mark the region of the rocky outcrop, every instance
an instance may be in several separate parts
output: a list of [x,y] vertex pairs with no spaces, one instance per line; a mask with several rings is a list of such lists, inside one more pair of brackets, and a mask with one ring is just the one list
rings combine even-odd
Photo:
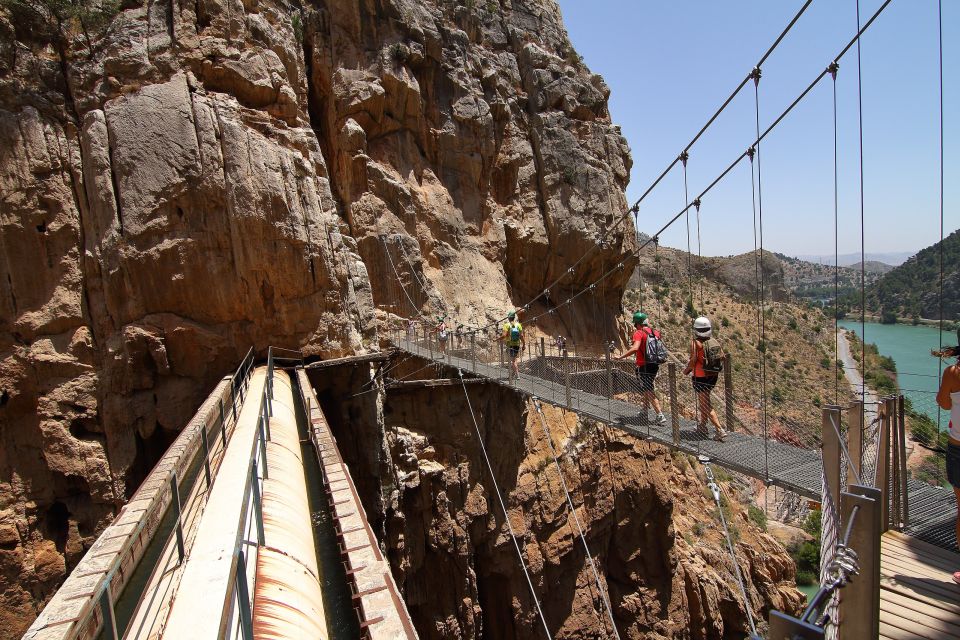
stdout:
[[281,345],[324,357],[376,347],[378,321],[445,310],[464,322],[481,323],[539,293],[603,236],[606,242],[546,296],[534,312],[574,291],[621,260],[627,268],[608,279],[605,311],[568,315],[567,335],[612,331],[624,279],[632,267],[630,234],[605,231],[620,222],[630,161],[627,146],[606,112],[607,87],[583,66],[570,45],[552,0],[510,0],[464,4],[402,0],[330,0],[304,8],[278,0],[201,0],[197,2],[122,3],[114,16],[100,6],[81,23],[32,12],[0,13],[0,599],[0,635],[17,635],[184,424],[216,379],[236,366],[249,346]]
[[[421,638],[539,638],[541,624],[493,483],[498,485],[553,638],[608,638],[609,623],[538,414],[521,396],[496,385],[469,386],[469,405],[461,387],[389,390],[382,396],[372,392],[338,403],[346,390],[360,388],[364,374],[342,372],[314,377],[324,407],[354,477],[369,480],[357,484],[368,514],[379,535]],[[621,638],[742,638],[750,629],[715,505],[706,491],[703,470],[695,460],[545,405],[545,422],[604,589],[608,591]],[[723,481],[726,514],[734,537],[737,561],[744,573],[750,605],[762,628],[771,608],[797,612],[803,597],[794,587],[795,565],[779,543],[750,522],[735,483]],[[495,477],[491,479],[470,413],[475,413]],[[417,364],[399,363],[391,375],[414,375]]]

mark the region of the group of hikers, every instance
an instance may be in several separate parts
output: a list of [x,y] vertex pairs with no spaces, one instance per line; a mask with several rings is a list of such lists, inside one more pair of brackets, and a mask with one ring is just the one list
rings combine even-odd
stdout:
[[[697,433],[704,437],[709,435],[707,421],[715,428],[714,439],[723,443],[727,435],[712,405],[711,394],[723,369],[724,354],[721,344],[713,335],[712,325],[708,317],[700,316],[692,324],[693,336],[689,348],[689,358],[682,374],[692,376],[692,383],[697,399]],[[638,310],[633,315],[634,330],[630,347],[615,358],[622,359],[635,356],[635,373],[640,391],[643,410],[641,421],[647,423],[649,408],[653,407],[655,424],[663,426],[667,421],[656,393],[655,382],[660,366],[667,361],[668,353],[659,331],[651,326],[649,316]],[[510,310],[496,337],[506,348],[510,364],[509,381],[519,380],[519,360],[525,346],[525,333],[516,311]],[[446,315],[440,315],[432,329],[437,338],[439,350],[445,354],[451,333]],[[462,348],[464,325],[458,323],[453,332],[458,348]],[[559,354],[566,350],[566,339],[558,335],[555,341]],[[414,324],[411,320],[407,333],[412,333]],[[611,342],[610,348],[611,354],[616,348]]]

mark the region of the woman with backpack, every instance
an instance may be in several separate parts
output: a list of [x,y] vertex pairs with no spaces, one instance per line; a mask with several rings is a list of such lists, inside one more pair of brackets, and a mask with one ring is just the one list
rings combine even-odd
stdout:
[[649,407],[652,405],[657,414],[656,424],[662,426],[666,425],[666,420],[655,392],[655,380],[660,365],[667,361],[666,350],[661,339],[660,332],[650,327],[647,315],[638,311],[633,314],[633,322],[635,329],[632,339],[632,347],[617,358],[624,359],[636,353],[636,368],[635,372],[642,396],[643,416],[643,423],[647,424]]
[[694,338],[691,342],[689,360],[684,370],[684,375],[692,374],[693,387],[697,396],[699,408],[697,430],[698,435],[707,435],[706,420],[709,419],[716,429],[715,440],[719,442],[725,441],[726,434],[711,403],[711,392],[716,384],[723,365],[723,351],[719,341],[712,337],[712,325],[708,318],[700,315],[693,323]]
[[[948,439],[945,464],[947,479],[954,491],[958,506],[958,513],[956,523],[956,531],[958,546],[960,546],[960,364],[955,363],[947,367],[943,372],[939,389],[936,398],[938,405],[943,409],[950,412],[950,419],[947,431]],[[939,351],[932,352],[932,355],[942,358],[955,358],[960,357],[960,346],[955,347],[947,347]],[[953,581],[960,584],[960,570],[952,574]]]
[[445,354],[447,350],[447,343],[449,331],[445,321],[446,317],[445,314],[437,317],[437,323],[434,330],[437,334],[440,353]]

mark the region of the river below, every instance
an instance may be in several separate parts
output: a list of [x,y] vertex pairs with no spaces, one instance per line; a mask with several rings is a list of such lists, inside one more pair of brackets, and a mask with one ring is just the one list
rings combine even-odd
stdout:
[[[940,364],[938,359],[930,355],[930,351],[938,349],[941,344],[941,334],[936,327],[897,324],[889,325],[867,322],[865,326],[866,342],[875,344],[880,354],[892,358],[896,364],[898,378],[902,392],[913,404],[914,409],[927,415],[935,422],[940,418],[940,429],[945,429],[950,414],[937,411],[935,396],[939,384]],[[861,322],[853,320],[840,320],[839,327],[853,331],[863,340]],[[957,334],[942,331],[942,345],[957,345]]]

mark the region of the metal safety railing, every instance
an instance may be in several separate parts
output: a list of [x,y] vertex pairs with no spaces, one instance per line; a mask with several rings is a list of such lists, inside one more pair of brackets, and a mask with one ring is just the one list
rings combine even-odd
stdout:
[[[128,503],[137,509],[122,511],[112,525],[108,527],[54,597],[82,604],[78,611],[66,606],[48,606],[24,635],[28,639],[40,634],[45,638],[60,638],[64,640],[85,640],[99,636],[114,640],[129,636],[131,621],[136,619],[144,603],[143,587],[156,575],[182,563],[186,554],[186,530],[202,509],[208,495],[212,477],[222,458],[248,387],[253,358],[252,348],[247,353],[232,375],[225,379],[229,384],[219,386],[199,410],[197,415],[157,464]],[[104,573],[91,593],[85,586],[83,596],[74,594],[71,585],[72,576],[88,573],[83,569],[87,561],[99,566],[100,545],[110,546],[120,536],[124,540],[118,549],[108,551],[113,559],[106,569],[92,568],[91,573]],[[129,592],[128,588],[136,572],[148,572],[139,592]],[[152,559],[156,564],[142,566],[141,561],[150,549],[159,546],[161,551]],[[129,615],[117,616],[116,605],[120,596],[127,600]],[[175,543],[176,553],[165,557],[162,551]],[[167,524],[171,529],[162,539],[155,536]],[[202,488],[195,483],[202,469],[204,481]],[[49,628],[61,629],[60,635],[50,635]],[[124,529],[122,534],[114,534],[112,529]]]
[[267,444],[270,440],[270,420],[273,413],[273,388],[275,363],[272,347],[268,347],[267,371],[258,409],[256,430],[249,457],[249,471],[245,477],[241,513],[226,588],[226,597],[221,612],[219,639],[241,637],[245,640],[254,640],[253,623],[253,596],[256,578],[256,553],[264,543],[264,531],[262,501],[264,480],[268,478]]

